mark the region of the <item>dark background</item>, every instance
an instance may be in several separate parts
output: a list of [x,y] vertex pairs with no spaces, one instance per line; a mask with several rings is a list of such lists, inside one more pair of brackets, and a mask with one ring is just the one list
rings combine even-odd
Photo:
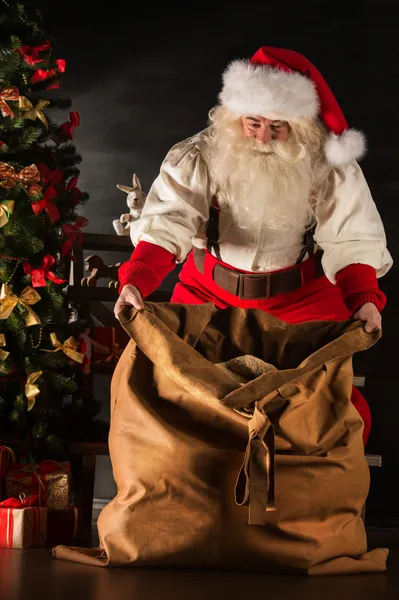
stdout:
[[[146,192],[158,173],[161,162],[171,145],[205,128],[209,109],[215,104],[221,85],[221,73],[231,59],[250,57],[262,45],[292,48],[306,55],[321,71],[337,98],[351,127],[362,129],[368,138],[369,149],[362,166],[386,227],[389,248],[396,261],[398,257],[399,187],[398,162],[398,116],[395,90],[398,77],[398,22],[396,1],[303,1],[293,4],[282,1],[253,3],[241,2],[175,2],[163,3],[110,0],[100,8],[100,2],[41,0],[36,3],[45,18],[45,30],[55,38],[55,55],[66,59],[67,67],[61,91],[73,100],[72,109],[80,112],[81,124],[75,131],[74,140],[82,157],[80,188],[89,192],[91,199],[81,213],[90,220],[90,232],[113,233],[112,220],[125,211],[126,195],[115,188],[117,183],[130,184],[133,171],[138,174]],[[399,472],[398,431],[399,391],[396,387],[397,347],[398,262],[380,284],[390,300],[384,314],[384,338],[377,346],[356,360],[357,368],[367,376],[366,395],[370,403],[374,421],[367,451],[383,455],[383,469],[372,469],[372,485],[368,508],[369,518],[381,524],[399,524],[399,486],[395,485]],[[163,284],[169,289],[176,282],[177,271]]]

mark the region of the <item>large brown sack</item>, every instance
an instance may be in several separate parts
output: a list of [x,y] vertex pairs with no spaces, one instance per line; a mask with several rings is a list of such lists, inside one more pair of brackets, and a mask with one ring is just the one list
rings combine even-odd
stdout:
[[[221,311],[210,305],[146,304],[145,311],[121,311],[120,320],[132,339],[120,359],[112,380],[110,452],[118,495],[102,512],[98,522],[100,549],[54,548],[55,557],[100,566],[174,566],[202,568],[223,568],[311,574],[349,573],[385,570],[387,549],[367,550],[367,539],[361,513],[369,488],[369,473],[364,454],[361,417],[350,401],[353,380],[352,355],[373,345],[381,334],[366,334],[362,322],[314,322],[291,326],[259,310],[228,309]],[[244,381],[220,364],[242,355],[249,366]],[[250,380],[253,356],[265,362],[264,375],[257,360]]]

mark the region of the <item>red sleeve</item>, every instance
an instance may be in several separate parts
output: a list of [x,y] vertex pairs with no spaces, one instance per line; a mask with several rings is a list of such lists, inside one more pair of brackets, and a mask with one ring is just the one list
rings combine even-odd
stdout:
[[124,263],[119,267],[118,276],[120,284],[119,293],[122,291],[124,285],[130,284],[136,286],[144,298],[148,296],[156,290],[165,278],[176,266],[176,260],[173,254],[159,246],[145,241],[140,241],[132,254],[130,260]]
[[368,302],[374,303],[380,313],[386,305],[386,296],[379,288],[375,269],[369,265],[363,264],[352,264],[339,271],[336,277],[337,283],[342,292],[346,306],[351,310],[353,314],[359,310],[362,305]]

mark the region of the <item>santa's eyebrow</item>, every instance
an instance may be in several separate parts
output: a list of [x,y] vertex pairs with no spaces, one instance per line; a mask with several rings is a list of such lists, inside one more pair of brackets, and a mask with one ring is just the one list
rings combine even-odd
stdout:
[[[261,122],[260,119],[254,117],[248,116],[247,119],[256,123],[260,123]],[[273,122],[272,120],[272,125],[283,125],[285,122],[281,120],[274,120]]]

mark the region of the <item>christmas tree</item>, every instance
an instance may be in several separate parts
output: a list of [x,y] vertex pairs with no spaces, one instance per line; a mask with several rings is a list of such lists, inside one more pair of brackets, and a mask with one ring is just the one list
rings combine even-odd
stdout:
[[74,128],[79,125],[79,113],[73,112],[59,124],[50,118],[52,109],[70,109],[70,100],[59,96],[57,91],[66,66],[64,60],[53,56],[53,40],[42,32],[42,19],[37,10],[17,2],[0,0],[0,285],[0,439],[22,439],[28,442],[31,456],[43,455],[47,458],[65,456],[69,440],[86,432],[88,439],[93,438],[98,407],[92,398],[79,398],[75,375],[83,356],[78,351],[77,340],[69,335],[69,309],[65,289],[68,280],[72,246],[80,240],[81,229],[88,222],[76,212],[89,198],[77,188],[79,172],[77,165],[81,159],[72,142]]

